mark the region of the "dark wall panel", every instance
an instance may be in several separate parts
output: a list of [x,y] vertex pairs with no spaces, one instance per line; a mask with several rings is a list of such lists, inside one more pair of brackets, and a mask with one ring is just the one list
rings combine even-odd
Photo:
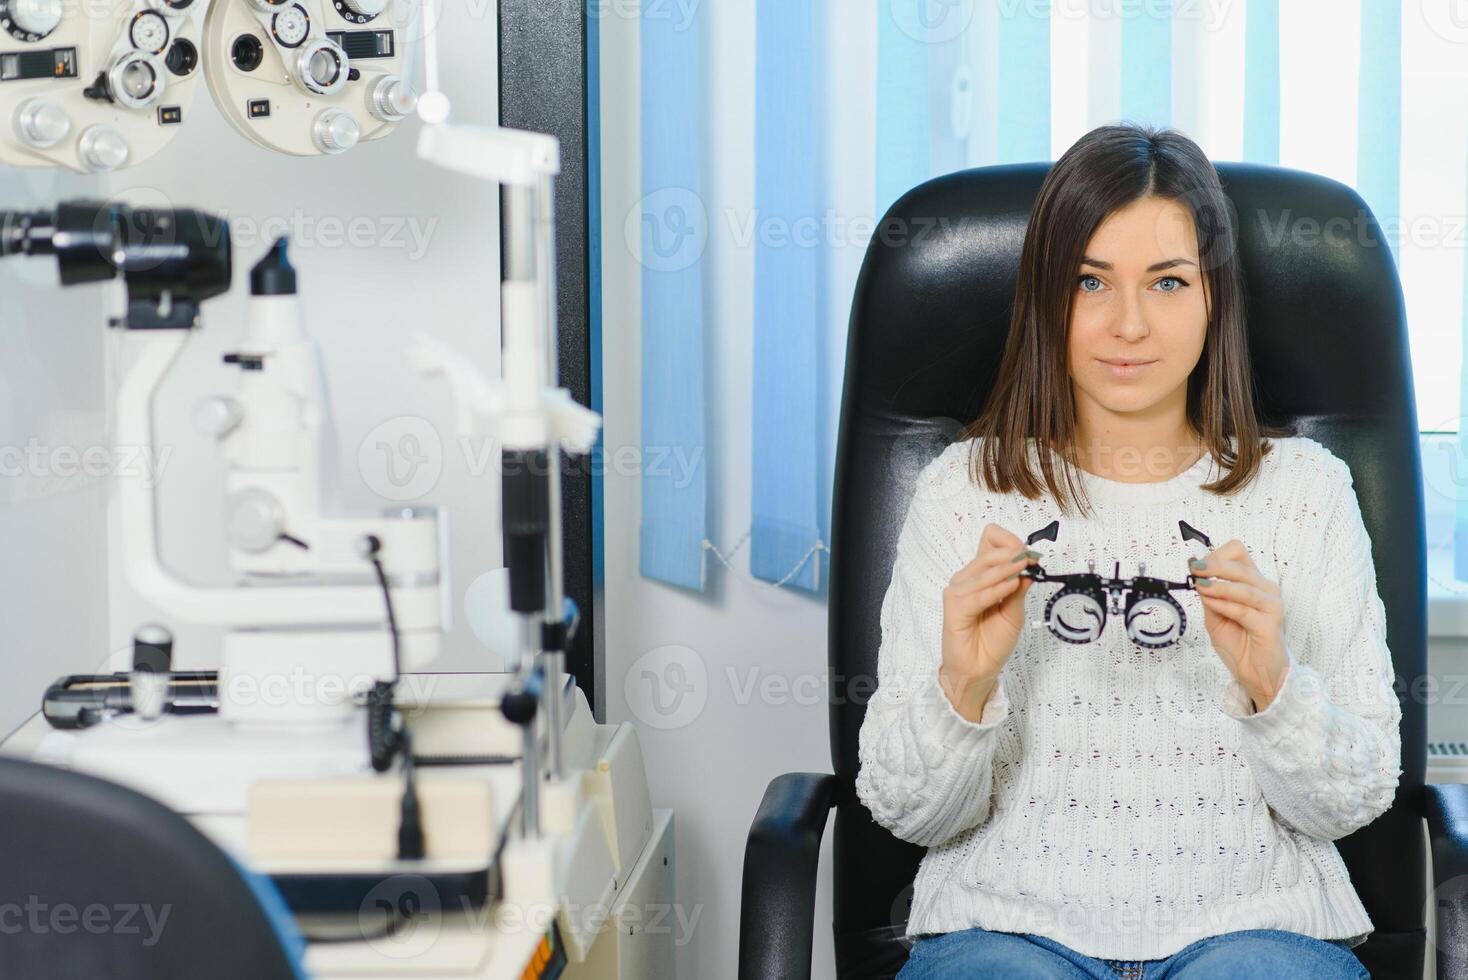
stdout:
[[[596,21],[587,15],[585,0],[499,0],[500,73],[500,122],[503,126],[552,134],[560,139],[562,170],[556,186],[558,309],[561,383],[581,403],[601,411],[600,371],[599,204],[598,136],[596,125],[598,59]],[[600,443],[595,454],[563,462],[563,539],[566,595],[577,602],[582,617],[566,663],[583,689],[598,720],[605,720],[602,590],[602,534],[600,477],[593,479],[593,461],[600,461]]]

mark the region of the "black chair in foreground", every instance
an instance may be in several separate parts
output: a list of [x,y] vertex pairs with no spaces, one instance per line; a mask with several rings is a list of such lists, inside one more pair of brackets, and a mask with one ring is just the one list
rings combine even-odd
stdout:
[[303,942],[274,886],[250,876],[183,817],[150,798],[102,779],[38,763],[0,758],[0,978],[107,978],[111,980],[302,980]]

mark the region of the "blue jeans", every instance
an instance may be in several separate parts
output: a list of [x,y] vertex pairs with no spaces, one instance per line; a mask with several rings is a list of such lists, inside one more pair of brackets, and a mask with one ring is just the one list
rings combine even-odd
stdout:
[[1099,980],[1203,980],[1354,980],[1369,979],[1369,973],[1342,940],[1322,940],[1287,931],[1270,929],[1243,930],[1200,939],[1166,958],[1139,961],[1109,960],[1083,955],[1058,942],[1038,935],[990,931],[977,928],[919,938],[896,980],[946,980],[1084,978]]

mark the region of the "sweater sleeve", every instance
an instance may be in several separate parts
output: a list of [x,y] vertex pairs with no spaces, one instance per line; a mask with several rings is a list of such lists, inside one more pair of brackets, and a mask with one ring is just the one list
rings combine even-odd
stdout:
[[1231,679],[1224,691],[1223,710],[1242,726],[1241,750],[1268,804],[1281,822],[1308,836],[1334,841],[1373,821],[1391,806],[1401,772],[1400,705],[1393,686],[1394,670],[1386,636],[1386,614],[1377,589],[1371,543],[1347,466],[1332,456],[1331,502],[1318,512],[1323,546],[1317,568],[1294,570],[1306,581],[1293,593],[1284,590],[1288,667],[1282,687],[1264,711],[1257,713],[1241,685]]
[[855,792],[879,824],[900,838],[919,845],[936,846],[985,820],[990,812],[991,763],[1000,728],[1010,713],[1001,677],[977,725],[958,714],[939,683],[944,590],[953,574],[968,561],[958,555],[956,535],[945,515],[952,503],[933,486],[931,465],[922,474],[899,535],[891,581],[881,606],[877,688],[868,704],[859,735],[859,767]]

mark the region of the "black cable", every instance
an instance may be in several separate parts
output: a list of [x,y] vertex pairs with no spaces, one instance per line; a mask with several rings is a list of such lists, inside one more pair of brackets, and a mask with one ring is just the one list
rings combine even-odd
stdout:
[[[395,687],[402,674],[401,665],[400,640],[391,594],[384,568],[378,556],[379,544],[368,557],[374,568],[384,599],[389,632],[391,637],[394,667],[394,678],[392,683]],[[373,542],[378,540],[373,536]]]
[[373,770],[380,773],[388,770],[401,744],[401,732],[394,726],[395,716],[393,697],[393,685],[379,680],[368,693],[366,708],[368,729],[368,741]]
[[414,755],[413,759],[415,766],[428,767],[482,766],[493,765],[510,765],[518,763],[521,758],[517,755]]
[[365,541],[365,554],[372,565],[382,592],[392,647],[394,676],[391,682],[377,681],[368,694],[367,707],[368,739],[372,765],[376,772],[386,772],[390,767],[393,759],[402,747],[402,730],[395,716],[394,698],[396,686],[401,677],[401,663],[400,642],[394,608],[385,570],[379,557],[382,542],[374,535],[368,535]]
[[402,676],[400,637],[390,589],[384,567],[380,559],[381,542],[374,534],[367,537],[367,557],[372,564],[382,591],[392,648],[394,673],[392,682],[377,682],[370,693],[367,708],[369,745],[374,769],[380,772],[387,770],[396,754],[403,755],[404,788],[400,809],[401,818],[398,835],[398,859],[403,860],[421,860],[425,855],[425,845],[410,736],[404,719],[394,704],[396,687]]
[[419,860],[425,857],[425,842],[418,796],[416,790],[415,767],[411,746],[411,735],[405,728],[402,733],[402,748],[405,784],[405,788],[401,803],[401,818],[398,837],[398,860]]

